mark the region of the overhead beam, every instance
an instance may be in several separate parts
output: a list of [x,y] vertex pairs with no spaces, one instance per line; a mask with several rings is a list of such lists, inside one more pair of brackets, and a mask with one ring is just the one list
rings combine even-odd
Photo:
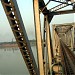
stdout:
[[46,6],[44,0],[39,0],[39,8],[43,14],[48,16],[48,22],[50,23],[54,15],[54,14],[49,11]]
[[45,7],[41,10],[43,11],[50,2],[50,0],[45,4]]
[[60,4],[48,10],[51,11],[56,11],[69,5],[67,4]]
[[[55,28],[58,33],[65,33],[69,31],[73,26],[72,25],[68,27],[70,28],[68,28],[64,31],[60,31],[56,28],[60,27],[61,28],[62,26],[66,26],[64,27],[67,28],[65,27],[69,25],[61,25],[59,26],[58,26]],[[60,30],[61,30],[62,29],[60,29]]]
[[54,15],[58,15],[65,14],[75,13],[75,10],[63,10],[65,11],[61,11],[53,12]]
[[68,28],[65,33],[69,31],[73,26],[72,26]]
[[69,23],[65,24],[58,24],[54,26],[59,27],[65,26],[68,27],[68,26],[72,26],[72,23]]
[[[46,6],[45,6],[45,4],[43,0],[39,0],[39,8],[42,12],[45,15],[50,12],[49,12]],[[44,8],[44,11],[43,8]],[[44,7],[45,7],[45,8]],[[42,10],[43,10],[43,11]]]
[[73,1],[69,1],[72,3],[69,4],[69,2],[68,4],[69,0],[66,0],[66,3],[65,1],[57,0],[52,0],[52,1],[64,4],[72,5],[73,5]]

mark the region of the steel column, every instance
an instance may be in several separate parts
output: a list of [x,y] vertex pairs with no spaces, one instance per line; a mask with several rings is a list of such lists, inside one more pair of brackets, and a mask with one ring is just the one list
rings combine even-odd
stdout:
[[39,7],[39,5],[38,0],[33,0],[34,13],[35,26],[36,36],[37,43],[37,47],[38,59],[39,70],[40,74],[38,75],[44,75],[44,68],[43,63],[43,59],[42,46],[42,38],[41,33],[40,20]]
[[[46,15],[46,36],[47,40],[45,41],[47,41],[47,45],[48,55],[49,64],[49,68],[50,70],[51,71],[52,59],[52,54],[51,43],[50,45],[51,39],[50,41],[51,37],[49,36],[51,36],[50,32],[50,28],[47,17]],[[51,73],[51,72],[50,72],[50,73]]]
[[48,68],[49,70],[48,65],[49,65],[48,62],[48,54],[47,41],[47,35],[46,37],[47,33],[47,25],[46,16],[44,16],[44,23],[43,36],[43,53],[44,65],[44,69],[45,75],[48,75]]
[[[51,42],[50,26],[49,27],[48,16],[47,15],[44,16],[44,31],[43,31],[43,40],[44,40],[44,44],[43,44],[43,52],[45,52],[45,53],[43,53],[44,55],[43,57],[44,57],[44,62],[45,62],[45,75],[48,75],[48,72],[51,71],[52,59],[53,58],[53,51],[52,51],[53,49],[52,49],[52,44],[51,44],[52,42]],[[52,73],[50,72],[50,73]],[[47,54],[46,53],[47,53]],[[46,55],[45,55],[46,54]]]

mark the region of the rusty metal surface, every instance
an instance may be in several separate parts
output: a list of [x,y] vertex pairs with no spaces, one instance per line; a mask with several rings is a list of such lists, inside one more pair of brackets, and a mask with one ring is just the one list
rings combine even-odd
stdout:
[[51,38],[50,27],[46,16],[46,34],[47,44],[48,56],[49,64],[50,74],[51,72],[51,68],[53,56],[53,52],[52,45],[52,41],[50,40]]
[[69,23],[65,24],[56,24],[55,26],[55,30],[58,34],[62,41],[71,49],[73,49],[74,43],[74,23]]
[[34,14],[35,26],[36,37],[37,43],[37,47],[38,59],[39,73],[40,71],[39,75],[44,75],[44,68],[43,63],[43,59],[42,46],[42,38],[41,31],[41,27],[40,23],[41,25],[40,20],[39,8],[39,4],[38,0],[34,0],[33,3],[34,10]]
[[51,37],[50,28],[48,20],[47,16],[48,17],[46,14],[44,17],[44,22],[43,35],[43,55],[44,63],[44,67],[45,75],[51,74],[51,68],[53,56],[53,52],[52,45]]
[[31,49],[28,39],[24,26],[23,22],[22,21],[18,7],[16,0],[1,0],[1,2],[3,6],[4,10],[9,22],[14,35],[18,45],[22,54],[24,60],[26,64],[29,71],[30,75],[38,75],[39,72],[38,71],[36,63]]
[[52,12],[53,11],[58,11],[58,10],[67,6],[69,5],[67,4],[60,4],[48,10]]
[[57,15],[66,14],[75,13],[75,10],[65,10],[63,11],[58,11],[53,14]]
[[56,26],[56,31],[59,33],[65,33],[69,31],[73,26],[71,25],[63,25],[59,24],[61,25]]
[[[74,1],[70,1],[71,3],[68,3],[69,1],[61,0],[48,0],[47,4],[46,5],[44,0],[33,0],[34,17],[35,23],[36,38],[37,42],[37,46],[38,60],[38,69],[32,52],[32,51],[30,46],[26,32],[22,21],[20,13],[18,7],[16,0],[1,0],[1,2],[2,4],[7,17],[10,24],[11,28],[13,32],[19,47],[25,62],[29,71],[30,75],[48,75],[48,72],[50,75],[51,71],[52,65],[56,64],[61,62],[61,63],[64,68],[63,71],[64,69],[64,74],[67,75],[75,75],[75,68],[72,67],[75,67],[75,55],[73,55],[73,54],[67,47],[63,42],[60,42],[60,37],[64,38],[63,41],[65,38],[63,37],[66,37],[67,38],[65,34],[67,34],[68,31],[73,27],[72,25],[68,26],[65,25],[61,26],[56,26],[56,28],[54,30],[54,40],[55,40],[53,44],[55,45],[53,47],[52,44],[50,28],[49,23],[50,23],[54,15],[59,15],[64,14],[75,13],[75,5]],[[44,17],[45,15],[44,22],[45,20],[44,28],[43,41],[44,41],[42,44],[42,37],[41,28],[40,17],[40,13],[43,13]],[[51,8],[50,10],[46,8],[48,7],[47,6],[51,1],[56,2],[57,2],[60,4],[56,6]],[[70,9],[72,10],[57,11],[67,6],[70,5],[74,8]],[[54,55],[53,51],[54,49],[55,53]],[[59,71],[58,74],[59,75],[60,75]],[[69,35],[68,40],[70,37]],[[44,60],[45,57],[45,62]],[[58,59],[60,58],[61,60]],[[44,65],[45,63],[45,67]],[[54,75],[53,73],[52,75]],[[56,73],[55,75],[57,75]]]
[[[59,39],[62,38],[58,35],[59,33],[58,34],[55,30],[55,27],[54,29],[55,33],[54,35],[55,39],[54,37],[55,43],[54,41],[55,45],[56,46],[52,46],[56,48],[53,49],[57,51],[55,53],[55,57],[56,59],[55,60],[57,64],[58,61],[56,60],[61,59],[59,60],[60,64],[61,62],[62,68],[63,69],[61,73],[64,75],[75,75],[75,67],[74,69],[75,65],[75,56],[73,52],[67,47],[69,46],[65,46],[67,45],[63,42],[64,40]],[[60,72],[61,71],[58,71],[58,75],[61,75]],[[60,27],[62,27],[61,25]],[[60,35],[61,34],[62,34],[61,32]],[[56,73],[55,75],[57,75]],[[59,49],[59,47],[60,47],[60,48]],[[56,56],[57,56],[57,57],[56,58]],[[59,56],[59,57],[58,58],[58,56]],[[59,67],[59,64],[58,65]]]
[[65,70],[66,74],[67,75],[69,74],[70,75],[75,75],[75,56],[67,46],[61,41],[60,42],[62,47],[62,51],[64,60],[65,65],[63,65],[66,71]]

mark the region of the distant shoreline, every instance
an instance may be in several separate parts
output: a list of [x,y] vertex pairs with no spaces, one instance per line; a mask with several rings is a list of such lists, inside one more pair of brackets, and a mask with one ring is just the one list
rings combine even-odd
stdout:
[[[4,42],[0,43],[0,48],[18,48],[18,46],[17,42]],[[36,45],[36,41],[34,40],[30,40],[30,44],[31,46],[35,46]]]

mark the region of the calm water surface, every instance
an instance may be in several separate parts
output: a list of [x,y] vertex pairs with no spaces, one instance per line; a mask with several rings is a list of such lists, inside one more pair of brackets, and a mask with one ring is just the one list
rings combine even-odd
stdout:
[[[0,49],[0,75],[29,75],[27,68],[21,54],[19,49],[11,49],[13,48],[7,49],[9,48],[3,48],[5,49]],[[34,46],[32,46],[32,49],[35,56],[35,58],[37,58],[36,47]],[[37,63],[37,60],[36,61]]]

